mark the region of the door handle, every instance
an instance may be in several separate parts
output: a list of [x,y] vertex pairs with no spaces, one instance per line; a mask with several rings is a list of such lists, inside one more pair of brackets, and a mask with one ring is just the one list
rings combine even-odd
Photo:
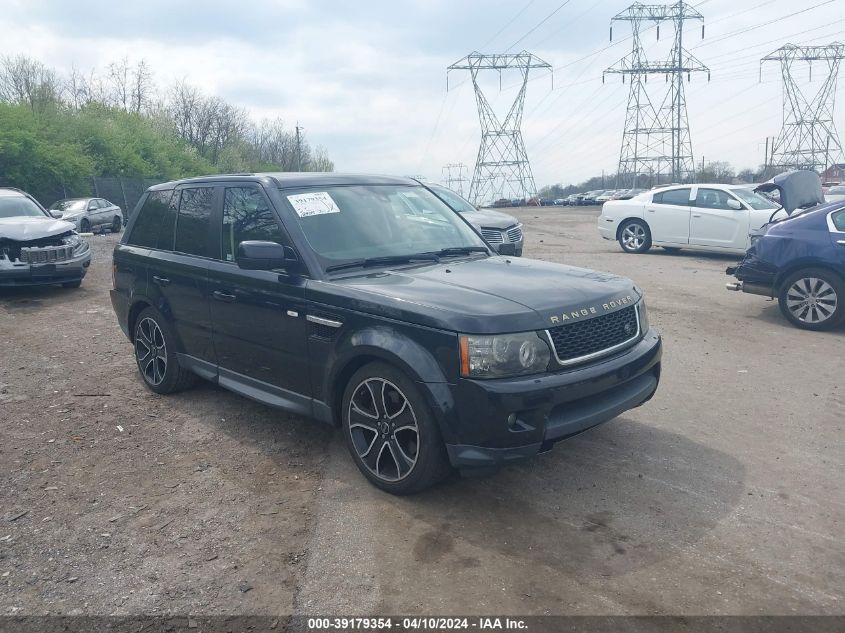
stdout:
[[648,209],[647,211],[650,213],[655,213],[655,209]]
[[841,245],[845,245],[845,240],[839,240],[838,239],[837,244]]
[[213,298],[219,301],[230,303],[235,301],[237,297],[235,295],[226,293],[221,291],[214,291],[212,294]]
[[693,214],[692,217],[695,218],[700,218],[701,216],[701,214]]
[[168,286],[171,282],[168,278],[157,276],[153,276],[153,278],[154,282],[160,286],[164,287]]

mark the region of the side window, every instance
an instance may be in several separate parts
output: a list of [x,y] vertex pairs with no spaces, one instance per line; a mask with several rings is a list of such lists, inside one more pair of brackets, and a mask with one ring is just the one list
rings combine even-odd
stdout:
[[832,217],[833,223],[837,231],[845,232],[845,209],[836,213]]
[[214,188],[209,187],[182,189],[176,225],[175,251],[183,253],[204,256],[208,256],[208,239]]
[[226,261],[234,261],[239,243],[248,240],[269,241],[285,244],[286,241],[274,213],[259,190],[255,188],[226,188],[223,212],[222,241],[222,259]]
[[655,193],[653,197],[653,203],[658,204],[686,206],[690,206],[690,196],[691,190],[688,188],[673,190]]
[[89,201],[87,208],[89,211],[98,209],[99,207],[97,199],[93,199]]
[[703,188],[699,188],[697,194],[695,205],[700,208],[704,208],[730,210],[728,204],[728,200],[732,198],[727,192],[720,190]]
[[150,248],[157,248],[159,228],[173,193],[171,190],[149,192],[142,206],[137,213],[131,233],[126,240],[126,244]]

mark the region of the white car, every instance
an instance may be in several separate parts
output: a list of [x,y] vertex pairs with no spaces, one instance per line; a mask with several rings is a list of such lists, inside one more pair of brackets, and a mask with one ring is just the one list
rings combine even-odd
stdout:
[[673,250],[682,248],[723,253],[744,254],[750,244],[750,233],[766,224],[780,207],[768,199],[754,192],[751,187],[716,184],[697,184],[672,186],[644,192],[628,200],[613,200],[605,203],[598,219],[598,230],[603,238],[618,241],[623,250],[630,253],[645,253],[654,245]]

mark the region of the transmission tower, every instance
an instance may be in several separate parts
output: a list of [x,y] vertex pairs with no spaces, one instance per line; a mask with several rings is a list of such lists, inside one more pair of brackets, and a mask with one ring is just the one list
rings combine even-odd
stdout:
[[[521,126],[529,72],[533,69],[552,69],[551,65],[524,50],[517,54],[505,54],[485,55],[475,51],[447,68],[447,91],[449,71],[458,70],[469,70],[475,92],[481,130],[481,141],[469,193],[469,199],[477,205],[503,198],[529,198],[536,195],[536,187],[522,137]],[[502,70],[517,70],[521,75],[521,86],[504,120],[500,120],[486,98],[478,81],[479,72],[491,70],[498,71],[501,85]]]
[[[768,61],[780,61],[783,84],[783,127],[772,148],[772,163],[775,167],[822,171],[843,156],[843,149],[836,130],[833,118],[837,78],[841,60],[845,59],[845,45],[837,42],[826,46],[798,46],[787,44],[762,59],[761,64]],[[810,78],[812,82],[812,65],[813,61],[825,63],[826,77],[814,97],[810,100],[800,88],[793,73],[793,65],[797,62],[807,62],[810,66]]]
[[466,176],[467,168],[465,164],[461,163],[451,163],[442,167],[442,182],[445,186],[459,195],[465,196],[465,184],[470,181]]
[[[683,47],[684,22],[688,20],[701,21],[702,39],[704,35],[703,16],[683,1],[670,5],[644,5],[637,2],[612,18],[610,33],[612,42],[614,22],[629,22],[633,40],[632,52],[606,70],[605,74],[621,74],[624,82],[627,75],[630,82],[629,96],[617,175],[617,186],[637,187],[640,176],[647,175],[652,184],[660,183],[661,177],[668,177],[670,182],[687,182],[693,180],[695,171],[684,90],[684,75],[689,82],[692,72],[707,72],[709,81],[709,69]],[[648,61],[641,40],[643,24],[656,23],[658,40],[661,26],[664,22],[673,24],[674,40],[669,59],[660,61]],[[666,87],[647,91],[648,75],[664,75]]]

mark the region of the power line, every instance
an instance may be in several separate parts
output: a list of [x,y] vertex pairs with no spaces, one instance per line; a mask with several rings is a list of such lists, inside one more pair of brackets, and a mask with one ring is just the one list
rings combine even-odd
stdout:
[[556,14],[572,0],[566,0],[526,33],[510,46],[505,50],[507,52],[515,47],[532,33],[545,23]]
[[535,0],[529,0],[529,2],[486,42],[478,49],[483,49],[496,39],[501,33],[515,21],[533,4]]

